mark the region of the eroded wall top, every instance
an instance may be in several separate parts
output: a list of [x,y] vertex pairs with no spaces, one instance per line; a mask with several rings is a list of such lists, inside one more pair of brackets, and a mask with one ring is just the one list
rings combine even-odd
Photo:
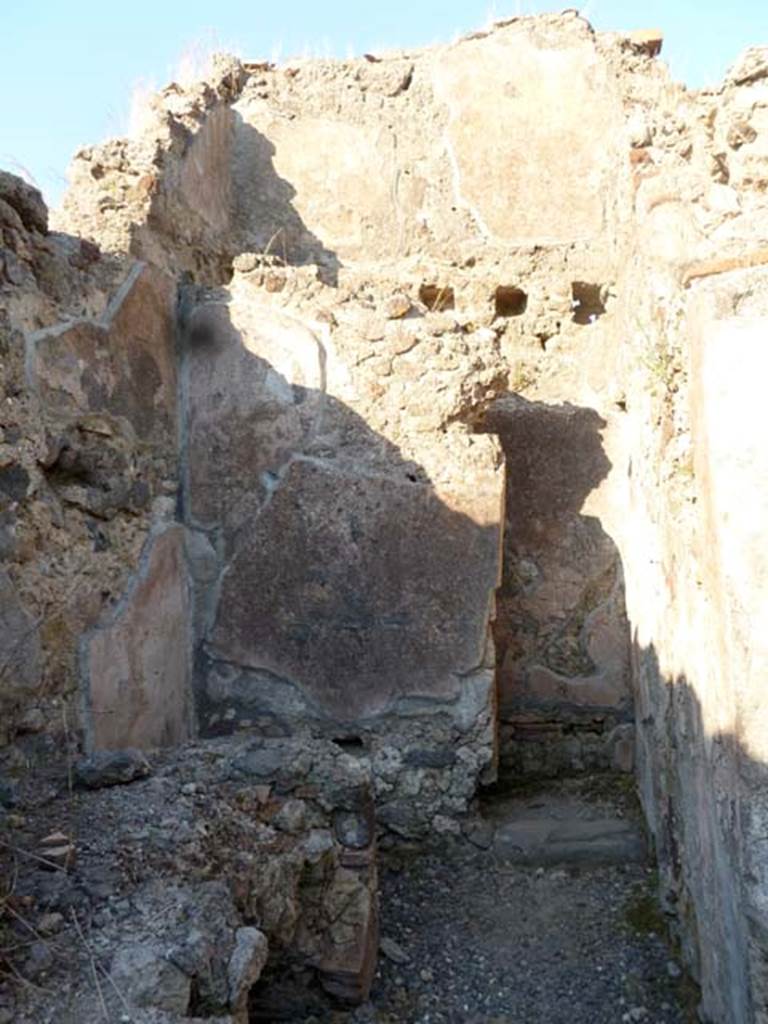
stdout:
[[207,79],[189,91],[172,84],[152,101],[141,135],[79,151],[71,170],[72,185],[57,223],[68,230],[76,227],[108,248],[128,248],[138,256],[186,270],[208,283],[226,280],[228,261],[242,251],[272,253],[293,262],[317,262],[332,280],[340,265],[357,260],[398,259],[410,254],[465,261],[481,250],[501,253],[525,246],[608,248],[628,216],[629,180],[626,152],[633,141],[632,109],[675,89],[652,56],[657,42],[596,32],[573,11],[559,15],[513,18],[444,46],[343,61],[298,60],[282,66],[220,58]]
[[372,61],[310,62],[251,78],[235,108],[237,118],[234,171],[238,221],[251,249],[285,247],[290,258],[354,260],[398,257],[414,252],[462,258],[467,243],[480,242],[497,247],[594,241],[615,219],[617,126],[621,119],[621,96],[617,79],[584,19],[565,16],[540,19],[517,19],[491,33],[477,33],[450,46]]

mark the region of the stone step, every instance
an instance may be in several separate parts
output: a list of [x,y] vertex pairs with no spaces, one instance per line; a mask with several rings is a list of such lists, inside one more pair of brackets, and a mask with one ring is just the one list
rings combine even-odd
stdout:
[[487,797],[483,809],[490,849],[496,856],[516,863],[532,865],[603,865],[646,862],[648,854],[641,812],[634,794],[621,776],[600,775],[575,779],[555,780],[523,791],[503,782]]
[[492,849],[496,855],[512,862],[533,865],[578,865],[582,866],[644,862],[647,858],[647,847],[642,830],[638,824],[624,819],[606,817],[587,819],[581,817],[563,818],[535,816],[497,824]]

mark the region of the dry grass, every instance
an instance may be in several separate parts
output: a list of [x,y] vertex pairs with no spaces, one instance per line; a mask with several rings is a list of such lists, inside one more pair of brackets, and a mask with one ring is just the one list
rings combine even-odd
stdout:
[[[223,52],[238,54],[238,48],[220,39],[216,33],[210,32],[186,44],[179,55],[168,68],[165,82],[174,82],[185,88],[206,77],[210,72],[214,55]],[[152,98],[165,83],[159,83],[155,78],[139,79],[131,89],[126,116],[118,126],[116,134],[136,138],[140,137],[152,118]]]

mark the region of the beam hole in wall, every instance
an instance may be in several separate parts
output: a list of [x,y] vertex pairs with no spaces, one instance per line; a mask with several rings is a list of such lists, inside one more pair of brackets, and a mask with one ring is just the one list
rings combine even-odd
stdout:
[[332,743],[345,751],[352,754],[365,751],[366,747],[362,737],[355,735],[347,735],[333,738]]
[[405,477],[410,483],[427,484],[430,482],[428,477],[422,466],[414,463],[410,462],[405,465]]
[[429,311],[436,312],[455,308],[455,301],[453,289],[447,286],[441,286],[434,284],[422,284],[419,290],[419,299],[426,306]]
[[515,286],[499,285],[496,289],[494,298],[495,306],[495,316],[504,318],[521,316],[527,310],[528,296],[523,290]]
[[606,312],[606,306],[603,297],[603,285],[578,282],[572,282],[572,296],[573,322],[580,325],[588,325],[593,323]]

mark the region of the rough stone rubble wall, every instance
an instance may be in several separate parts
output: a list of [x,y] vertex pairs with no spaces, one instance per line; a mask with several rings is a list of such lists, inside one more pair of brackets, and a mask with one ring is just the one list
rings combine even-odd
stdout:
[[218,282],[226,275],[234,254],[230,236],[231,179],[229,171],[234,121],[230,104],[238,95],[246,76],[240,63],[229,57],[214,57],[207,79],[185,89],[173,83],[147,101],[133,137],[116,139],[97,146],[86,147],[76,153],[69,172],[71,185],[53,219],[54,228],[93,240],[106,251],[126,253],[174,273],[186,272],[201,281]]
[[[74,765],[75,788],[64,787],[41,807],[38,794],[66,767],[64,757],[53,755],[20,782],[19,797],[26,814],[13,835],[20,848],[35,846],[54,813],[65,819],[75,862],[72,870],[41,873],[34,859],[15,860],[5,846],[0,851],[2,870],[14,866],[14,892],[28,903],[45,900],[63,955],[52,956],[39,972],[29,965],[29,946],[4,942],[4,963],[45,976],[46,985],[0,986],[0,993],[16,1024],[39,1024],[43,1021],[89,1024],[128,1017],[137,1024],[179,1024],[190,1021],[235,1024],[281,1016],[300,1021],[328,1011],[319,986],[343,1004],[365,1001],[377,966],[378,904],[375,813],[367,767],[331,743],[304,739],[270,740],[241,735],[152,753],[151,762],[137,751],[99,752]],[[67,910],[90,922],[88,946],[76,942],[63,921]],[[93,986],[94,961],[104,985]]]
[[116,140],[76,155],[72,170],[73,185],[52,224],[39,192],[10,174],[0,178],[0,334],[3,401],[0,440],[0,619],[4,627],[0,688],[3,738],[61,735],[69,742],[85,727],[90,745],[111,747],[134,743],[151,746],[181,741],[190,735],[191,610],[185,536],[178,523],[177,290],[180,274],[218,282],[230,264],[228,182],[233,116],[228,105],[242,84],[243,70],[237,61],[215,61],[210,79],[187,91],[171,86],[149,104],[143,134],[134,140]]
[[176,293],[172,279],[152,268],[124,258],[105,256],[95,245],[71,236],[49,232],[45,207],[36,191],[10,175],[0,176],[3,274],[0,284],[0,338],[3,399],[0,427],[0,616],[3,625],[0,661],[0,716],[4,741],[28,734],[75,736],[79,726],[78,650],[81,637],[118,604],[150,533],[160,531],[173,515],[176,466],[176,395],[173,317]]
[[623,554],[627,584],[627,610],[632,629],[638,732],[638,774],[644,806],[656,841],[664,899],[678,922],[686,955],[702,985],[705,1020],[759,1021],[766,1020],[765,853],[758,836],[764,834],[766,713],[765,706],[765,460],[759,383],[765,362],[766,302],[765,243],[768,92],[768,53],[758,49],[745,54],[717,93],[680,97],[663,133],[657,128],[634,159],[638,232],[623,274],[620,321],[625,340],[618,374],[626,386],[627,419],[614,447],[615,470],[628,480],[625,512],[607,525]]
[[[449,827],[493,765],[494,708],[486,626],[490,594],[498,582],[502,462],[488,434],[473,436],[494,396],[548,378],[551,392],[577,399],[583,392],[565,382],[591,327],[588,315],[573,316],[574,296],[608,293],[613,255],[628,209],[629,175],[612,175],[623,141],[606,128],[622,118],[618,65],[647,70],[644,56],[608,43],[605,57],[584,20],[569,17],[518,22],[440,50],[371,62],[305,62],[251,76],[234,107],[234,227],[243,251],[228,290],[199,298],[190,316],[186,349],[187,430],[185,504],[188,523],[206,535],[196,541],[208,587],[198,587],[197,701],[204,732],[256,725],[267,732],[311,730],[363,743],[379,768],[380,819],[401,832]],[[559,585],[574,560],[567,543],[549,567],[535,613],[549,632],[549,664],[524,666],[531,680],[530,703],[523,707],[512,666],[502,713],[519,724],[547,717],[582,734],[560,746],[555,766],[625,764],[631,740],[628,652],[618,557],[595,523],[581,523],[576,506],[569,521],[594,551],[588,566],[578,564],[567,596]],[[577,190],[568,176],[553,174],[532,194],[533,167],[547,167],[560,146],[584,172]],[[500,406],[493,416],[514,447],[529,440],[515,435],[516,416]],[[585,127],[579,114],[585,103],[601,113]],[[601,448],[594,416],[588,442]],[[283,262],[303,264],[303,271],[280,271]],[[610,341],[604,331],[592,342],[597,350]]]
[[[371,746],[381,805],[391,804],[390,824],[408,833],[416,827],[401,808],[424,802],[434,827],[455,828],[444,813],[465,804],[491,754],[489,699],[469,709],[471,767],[453,760],[458,702],[445,688],[462,656],[439,668],[424,690],[442,732],[423,750],[414,739],[431,719],[423,705],[403,709],[395,687],[354,689],[345,645],[368,628],[380,643],[387,627],[376,607],[364,623],[350,576],[370,571],[372,495],[380,480],[388,511],[400,514],[399,494],[425,494],[426,477],[465,534],[483,535],[500,479],[491,442],[470,432],[506,374],[516,400],[498,403],[485,427],[498,433],[510,466],[504,575],[497,620],[502,758],[516,771],[552,772],[627,762],[634,696],[639,780],[670,908],[675,906],[688,959],[703,984],[704,1014],[713,1020],[764,1020],[763,713],[759,637],[765,587],[760,550],[759,404],[739,401],[746,379],[759,380],[765,302],[767,67],[765,51],[753,50],[717,94],[687,94],[648,55],[649,43],[593,34],[580,18],[522,19],[442,49],[372,62],[299,62],[282,69],[233,67],[190,97],[168,89],[144,143],[119,143],[81,154],[64,222],[100,241],[206,283],[225,284],[223,270],[239,252],[234,281],[223,291],[185,290],[184,507],[201,723],[213,732],[247,724],[268,732],[305,727]],[[317,621],[348,626],[343,644],[328,642],[326,667],[340,657],[339,689],[321,673],[308,680],[302,652],[305,607]],[[29,613],[4,596],[5,619],[24,637],[40,574],[13,561],[3,595],[29,587]],[[490,555],[467,588],[464,571],[444,577],[458,615],[495,585]],[[353,612],[343,619],[337,602],[323,618],[328,569],[352,543],[359,559],[340,574]],[[15,309],[16,324],[33,331],[58,320],[44,285]],[[458,649],[480,651],[485,628],[477,617],[465,626]],[[242,638],[271,615],[284,644]],[[90,280],[78,286],[98,318],[109,292]],[[152,521],[148,512],[131,518],[134,561]],[[54,264],[22,249],[20,261],[48,282]],[[11,510],[15,525],[31,521],[27,486]],[[406,764],[381,737],[406,734]],[[301,529],[307,547],[294,553],[286,521]],[[249,449],[264,455],[255,491]],[[216,402],[226,411],[228,429],[216,435]],[[98,529],[114,531],[125,518],[121,511]],[[226,224],[226,197],[232,197],[236,229]],[[115,579],[128,578],[122,545]],[[23,668],[38,664],[34,638]],[[455,447],[483,454],[465,463]],[[128,613],[124,634],[143,627]],[[354,715],[338,711],[353,693]],[[10,283],[19,267],[4,256]],[[733,500],[748,486],[754,503]],[[256,614],[237,607],[245,594]]]
[[[504,379],[484,332],[463,335],[473,361],[455,359],[443,324],[429,331],[429,316],[383,324],[380,338],[364,343],[356,332],[358,295],[369,285],[302,286],[302,271],[271,272],[272,288],[280,277],[289,296],[265,289],[258,263],[240,256],[230,288],[199,301],[188,324],[185,372],[188,411],[185,502],[189,524],[199,530],[197,545],[219,559],[210,587],[199,587],[197,677],[200,729],[207,736],[250,727],[272,736],[309,732],[363,745],[382,770],[380,819],[410,835],[438,815],[465,811],[481,773],[493,766],[493,665],[487,624],[498,574],[499,518],[504,466],[492,437],[470,435],[457,418],[473,391],[494,393]],[[431,371],[428,380],[413,380],[407,395],[397,369],[370,373],[359,367],[367,359],[400,363],[402,376],[418,360]],[[320,311],[352,306],[352,329],[317,320]],[[438,381],[444,389],[444,409],[431,398]]]

